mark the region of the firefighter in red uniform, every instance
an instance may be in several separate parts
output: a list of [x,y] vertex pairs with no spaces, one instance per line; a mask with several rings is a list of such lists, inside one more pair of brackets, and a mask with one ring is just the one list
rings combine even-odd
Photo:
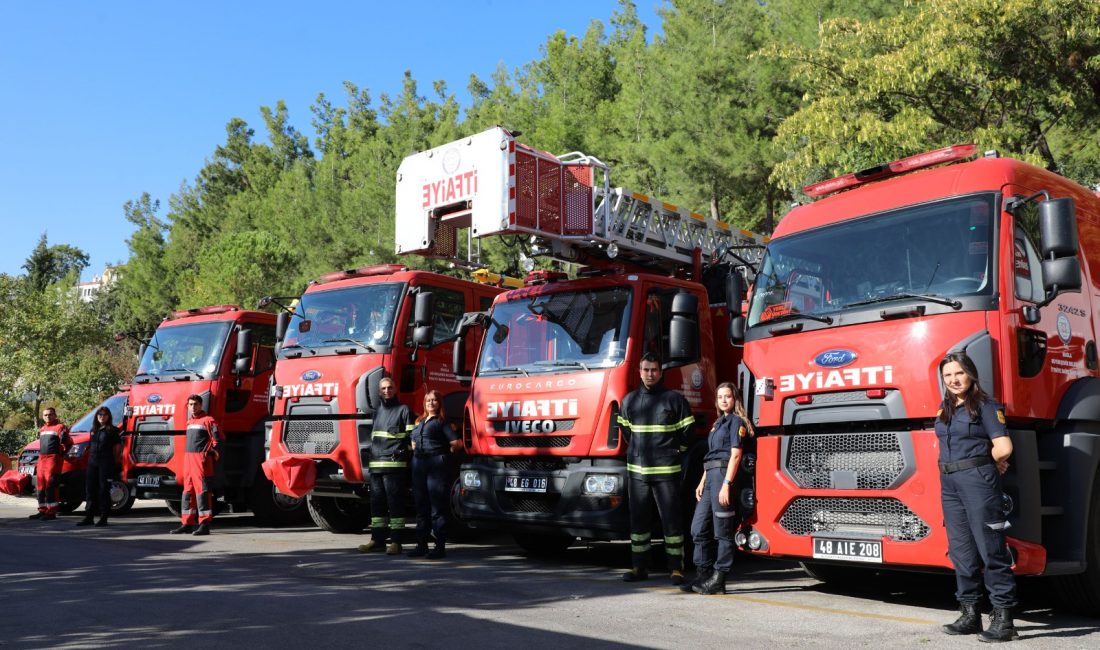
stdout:
[[186,431],[186,445],[183,475],[183,491],[181,503],[181,526],[169,532],[177,534],[209,535],[209,523],[213,517],[213,501],[212,480],[222,434],[213,417],[204,412],[201,396],[190,395],[187,402],[189,415]]
[[55,520],[60,506],[60,478],[64,455],[72,445],[68,427],[60,422],[54,407],[48,407],[42,412],[45,423],[39,432],[40,448],[36,471],[36,484],[38,499],[38,513],[30,516],[30,519]]

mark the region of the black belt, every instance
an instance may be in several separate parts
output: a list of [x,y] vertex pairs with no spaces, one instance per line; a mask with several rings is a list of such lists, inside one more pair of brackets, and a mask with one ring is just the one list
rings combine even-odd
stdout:
[[423,458],[442,455],[446,455],[446,451],[442,450],[435,452],[414,452],[415,457]]
[[994,464],[994,461],[990,455],[984,457],[980,457],[964,459],[959,461],[944,463],[939,463],[939,467],[942,474],[949,474],[968,469]]
[[728,465],[729,460],[713,460],[711,461],[705,461],[704,466],[704,471],[717,468],[726,469]]

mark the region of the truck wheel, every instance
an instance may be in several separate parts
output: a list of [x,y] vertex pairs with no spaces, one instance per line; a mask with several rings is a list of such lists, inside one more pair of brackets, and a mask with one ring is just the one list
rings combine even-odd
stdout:
[[[477,535],[476,529],[472,528],[464,521],[460,515],[460,492],[461,486],[457,477],[452,485],[449,503],[449,514],[447,535],[449,539],[461,542],[465,542],[474,539]],[[412,518],[415,520],[415,510]]]
[[1100,491],[1100,478],[1094,487],[1086,525],[1086,545],[1084,551],[1085,569],[1081,573],[1053,578],[1056,590],[1063,605],[1066,609],[1089,616],[1100,616]]
[[179,499],[166,499],[165,504],[167,508],[173,516],[177,518],[181,517],[182,513],[181,507],[181,503]]
[[126,483],[116,479],[112,479],[110,483],[110,500],[111,504],[110,511],[111,515],[118,515],[128,512],[132,507],[135,501],[135,497],[130,495],[130,491]]
[[250,489],[248,497],[248,504],[258,524],[264,526],[282,526],[304,524],[310,520],[310,514],[306,504],[306,498],[296,498],[278,492],[274,485],[264,476],[259,476]]
[[69,498],[62,500],[59,506],[59,511],[64,514],[69,514],[77,510],[83,502],[83,499]]
[[307,500],[309,514],[317,525],[324,530],[338,534],[354,534],[359,533],[369,524],[370,512],[369,505],[365,502],[353,498],[321,497],[310,495]]
[[571,546],[574,540],[573,536],[548,534],[514,533],[513,536],[517,544],[530,555],[537,556],[554,556],[562,554]]

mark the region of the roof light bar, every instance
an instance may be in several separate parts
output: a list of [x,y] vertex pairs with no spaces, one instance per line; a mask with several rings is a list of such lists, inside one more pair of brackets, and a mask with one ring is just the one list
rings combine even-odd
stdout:
[[223,313],[233,311],[238,311],[241,309],[238,305],[232,304],[224,304],[190,309],[173,311],[169,317],[170,319],[174,319],[201,315],[205,315]]
[[328,273],[320,276],[316,282],[319,284],[356,277],[364,277],[390,274],[409,270],[406,266],[397,264],[383,264],[363,267]]
[[899,159],[886,164],[851,173],[804,187],[803,192],[809,196],[818,198],[867,183],[916,170],[940,164],[958,161],[971,157],[977,149],[977,144],[957,144],[951,146]]

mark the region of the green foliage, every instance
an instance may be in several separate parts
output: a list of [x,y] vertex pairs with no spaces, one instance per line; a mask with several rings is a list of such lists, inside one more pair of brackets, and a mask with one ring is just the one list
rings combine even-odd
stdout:
[[26,279],[33,291],[43,291],[50,285],[61,281],[67,278],[78,278],[82,270],[87,267],[89,260],[88,255],[78,248],[64,244],[48,246],[47,235],[43,232],[36,247],[22,267],[27,271]]

